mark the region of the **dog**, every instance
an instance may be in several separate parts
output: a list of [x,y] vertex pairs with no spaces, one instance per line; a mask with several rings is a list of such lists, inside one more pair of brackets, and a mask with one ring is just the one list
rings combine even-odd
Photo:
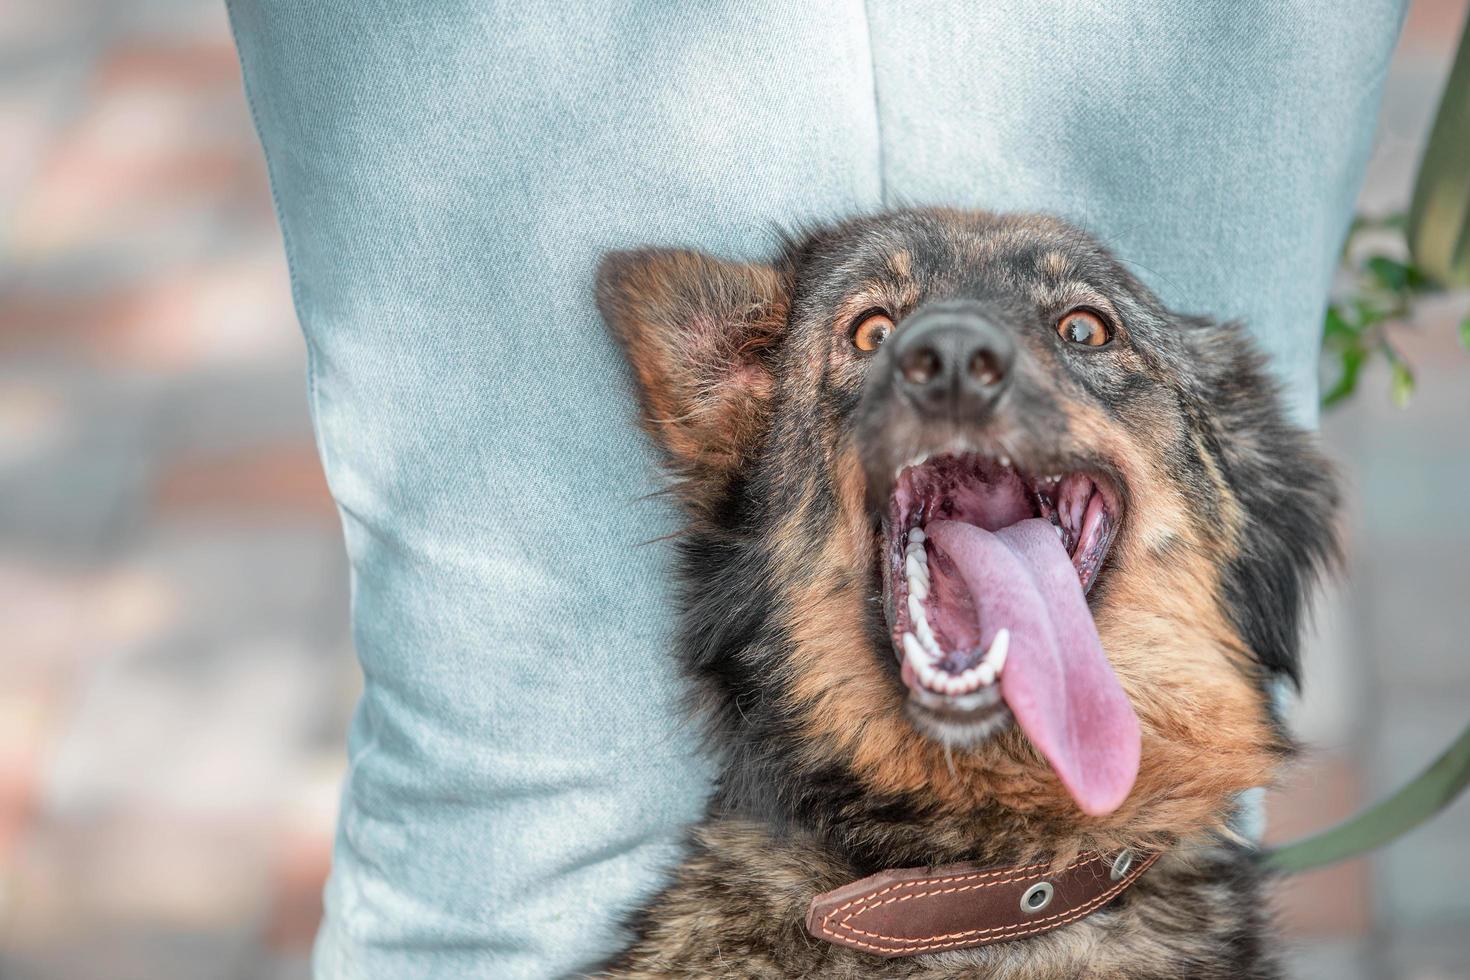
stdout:
[[[1316,579],[1335,562],[1336,479],[1311,436],[1288,419],[1262,357],[1240,325],[1171,312],[1095,238],[1052,216],[906,208],[788,234],[770,263],[724,261],[692,250],[646,249],[606,254],[598,268],[597,305],[630,365],[644,426],[661,451],[688,527],[678,538],[679,651],[722,774],[673,880],[631,921],[632,945],[605,968],[608,976],[1278,978],[1264,878],[1249,844],[1231,829],[1243,791],[1268,784],[1293,749],[1272,692],[1298,680],[1299,626]],[[1039,908],[1054,899],[1045,879],[1092,888],[1088,904],[1025,922],[1030,910],[996,902],[997,924],[914,935],[854,923],[851,912],[915,915],[924,902],[994,898],[985,885],[1029,886],[1021,902]],[[818,907],[867,888],[870,875],[880,884],[840,916]],[[973,914],[973,903],[936,909],[938,917]]]

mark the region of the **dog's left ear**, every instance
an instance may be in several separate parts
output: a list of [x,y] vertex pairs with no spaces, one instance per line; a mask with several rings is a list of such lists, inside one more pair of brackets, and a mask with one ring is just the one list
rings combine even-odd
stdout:
[[1194,395],[1196,427],[1221,469],[1240,509],[1235,552],[1221,582],[1237,628],[1266,670],[1299,683],[1301,627],[1308,601],[1322,574],[1339,563],[1337,515],[1340,500],[1339,481],[1334,468],[1320,451],[1315,435],[1289,420],[1279,389],[1257,348],[1240,325],[1181,317],[1201,388]]
[[790,279],[771,266],[725,262],[694,251],[650,249],[611,253],[602,260],[597,275],[597,305],[632,366],[641,404],[643,424],[696,496],[705,498],[743,463],[764,430],[774,386],[770,358],[786,327]]

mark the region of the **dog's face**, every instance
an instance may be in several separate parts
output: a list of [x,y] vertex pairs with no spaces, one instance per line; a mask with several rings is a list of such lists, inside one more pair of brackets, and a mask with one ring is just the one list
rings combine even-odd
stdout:
[[1332,552],[1330,474],[1305,435],[1285,420],[1258,358],[1239,328],[1171,314],[1093,239],[1051,218],[907,210],[846,223],[793,240],[773,265],[727,264],[690,251],[642,251],[609,255],[599,274],[599,304],[632,363],[648,429],[666,452],[692,523],[683,543],[684,651],[712,706],[718,740],[732,754],[724,793],[733,806],[836,807],[830,819],[926,826],[925,855],[963,849],[963,814],[1009,812],[1017,849],[1047,833],[1136,841],[1176,836],[1219,821],[1236,791],[1265,782],[1285,745],[1270,711],[1270,679],[1295,675],[1299,611],[1316,569]]

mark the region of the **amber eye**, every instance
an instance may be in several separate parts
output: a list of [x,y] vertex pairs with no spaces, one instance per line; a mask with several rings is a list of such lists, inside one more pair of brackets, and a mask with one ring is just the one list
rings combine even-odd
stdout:
[[1094,312],[1084,309],[1078,309],[1069,312],[1062,317],[1058,324],[1058,332],[1066,341],[1092,347],[1100,347],[1108,343],[1112,338],[1112,331],[1104,319]]
[[851,336],[853,345],[863,352],[873,352],[884,342],[894,329],[894,321],[885,313],[878,311],[866,315],[860,319]]

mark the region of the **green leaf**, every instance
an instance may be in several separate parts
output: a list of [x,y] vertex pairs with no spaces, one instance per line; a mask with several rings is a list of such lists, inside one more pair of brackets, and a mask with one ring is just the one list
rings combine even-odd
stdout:
[[1406,408],[1415,387],[1415,381],[1412,369],[1389,339],[1385,335],[1378,346],[1391,366],[1391,392],[1394,403],[1401,408]]
[[1402,360],[1392,362],[1392,398],[1397,407],[1406,408],[1414,391],[1415,381],[1412,371]]
[[1461,321],[1458,330],[1460,342],[1468,350],[1470,350],[1470,311],[1466,315]]
[[1382,288],[1395,293],[1404,291],[1408,288],[1411,276],[1411,268],[1406,264],[1382,255],[1376,255],[1368,258],[1364,263],[1364,271]]
[[1367,350],[1358,344],[1344,349],[1341,353],[1341,373],[1337,381],[1322,398],[1323,409],[1332,407],[1351,395],[1356,389],[1362,367],[1367,355]]
[[1356,297],[1351,301],[1357,314],[1356,332],[1360,334],[1365,331],[1391,318],[1393,312],[1367,301],[1360,297]]
[[1341,307],[1336,304],[1331,304],[1326,311],[1323,331],[1324,343],[1350,343],[1355,341],[1358,335],[1358,330],[1347,320]]

